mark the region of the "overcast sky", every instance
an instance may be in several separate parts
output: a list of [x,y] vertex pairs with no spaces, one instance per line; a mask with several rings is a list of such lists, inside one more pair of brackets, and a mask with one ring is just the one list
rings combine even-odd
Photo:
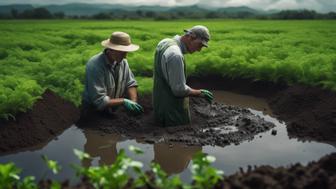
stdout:
[[240,6],[248,6],[254,8],[266,10],[273,9],[310,9],[315,10],[321,12],[328,12],[332,11],[336,12],[336,0],[56,0],[58,1],[52,0],[0,0],[0,5],[9,4],[56,4],[77,3],[81,2],[86,3],[105,3],[116,4],[139,5],[151,5],[172,6],[176,6],[191,5],[195,4],[211,6],[217,7]]

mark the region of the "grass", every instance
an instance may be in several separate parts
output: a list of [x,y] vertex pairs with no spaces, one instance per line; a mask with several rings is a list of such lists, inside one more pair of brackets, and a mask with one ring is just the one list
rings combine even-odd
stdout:
[[109,21],[55,20],[32,21],[22,20],[17,21],[0,21],[1,40],[0,47],[0,118],[8,119],[15,116],[17,112],[26,111],[41,95],[45,89],[49,88],[61,96],[77,105],[81,103],[81,94],[83,90],[83,85],[85,65],[88,59],[102,50],[100,42],[108,37],[114,31],[124,31],[131,35],[133,43],[139,44],[141,48],[136,52],[128,54],[128,62],[140,84],[139,91],[143,93],[151,93],[152,81],[150,76],[152,72],[154,51],[157,43],[163,38],[172,37],[177,34],[182,34],[183,29],[189,28],[200,23],[208,27],[212,36],[209,47],[201,52],[186,56],[187,68],[188,75],[205,75],[214,74],[232,77],[251,78],[257,80],[284,81],[290,84],[297,83],[324,87],[336,91],[336,21],[301,21],[215,20],[208,20],[192,21],[188,20],[174,21]]

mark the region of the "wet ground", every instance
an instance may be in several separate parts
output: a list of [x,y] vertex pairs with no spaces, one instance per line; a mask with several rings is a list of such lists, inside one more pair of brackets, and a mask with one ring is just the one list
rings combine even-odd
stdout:
[[[37,176],[42,179],[47,170],[39,155],[44,154],[60,162],[64,169],[61,175],[56,176],[59,180],[73,178],[73,173],[68,164],[72,162],[87,165],[95,165],[106,162],[113,162],[113,158],[118,150],[131,144],[144,148],[146,156],[139,157],[142,162],[158,161],[170,173],[180,172],[183,179],[188,181],[190,161],[192,154],[199,149],[217,157],[215,166],[223,169],[228,176],[220,185],[226,188],[336,188],[336,152],[328,156],[324,155],[335,151],[336,137],[336,93],[316,87],[310,87],[297,85],[293,86],[245,79],[234,79],[212,76],[199,78],[189,78],[189,83],[191,87],[221,90],[226,92],[216,92],[216,100],[223,96],[221,103],[210,105],[199,99],[192,100],[193,127],[161,128],[153,127],[150,116],[152,110],[148,101],[150,97],[140,97],[140,102],[145,108],[145,118],[122,116],[116,116],[122,120],[111,123],[114,117],[99,119],[92,117],[84,124],[78,123],[81,129],[74,127],[69,128],[79,117],[79,109],[48,90],[43,95],[43,99],[37,101],[33,108],[26,113],[17,114],[15,121],[6,121],[0,120],[0,162],[14,161],[20,167],[24,169],[24,174]],[[93,154],[96,158],[91,162],[79,162],[72,152],[72,148],[77,148]],[[164,157],[180,157],[178,163],[165,165],[168,160]],[[263,166],[246,171],[248,165],[271,165],[277,167]],[[244,108],[233,107],[227,105],[238,105],[265,112],[264,113]],[[271,120],[262,114],[266,114],[283,121]],[[237,171],[239,167],[243,167],[245,172]],[[254,105],[249,102],[263,101]],[[137,127],[143,123],[149,123],[142,127]],[[318,162],[307,163],[316,160],[322,157]],[[238,103],[232,99],[240,99]],[[241,94],[252,95],[246,97]],[[120,115],[125,115],[121,110]]]
[[166,143],[177,142],[189,145],[209,145],[224,146],[232,144],[238,144],[244,141],[253,139],[256,134],[272,129],[276,125],[264,119],[245,108],[227,105],[220,102],[214,102],[210,104],[201,98],[190,98],[190,107],[192,122],[188,125],[169,127],[164,128],[157,125],[154,121],[151,109],[151,97],[141,99],[140,104],[145,104],[145,111],[144,115],[133,117],[127,114],[123,106],[111,115],[103,115],[95,113],[84,116],[76,125],[82,128],[89,128],[98,130],[107,133],[119,134],[124,135],[130,138],[137,138],[147,143]]
[[[73,183],[79,180],[74,178],[75,172],[68,166],[71,164],[80,164],[84,166],[110,164],[115,160],[117,154],[120,149],[126,149],[130,144],[139,147],[144,150],[145,154],[136,156],[127,150],[126,151],[129,156],[142,162],[145,164],[144,170],[148,170],[150,162],[154,161],[160,164],[163,169],[170,175],[179,174],[184,181],[190,182],[190,171],[191,159],[194,154],[199,151],[215,156],[218,160],[212,165],[224,171],[226,175],[234,174],[241,167],[245,170],[251,165],[260,165],[287,166],[299,162],[305,165],[311,161],[316,160],[325,155],[336,151],[334,146],[322,143],[314,142],[304,142],[289,138],[285,123],[278,120],[270,116],[272,112],[267,103],[264,99],[225,91],[213,91],[217,102],[220,103],[237,106],[244,108],[249,107],[249,116],[253,115],[273,124],[275,126],[244,141],[240,141],[240,145],[232,144],[225,145],[225,147],[216,145],[188,145],[184,143],[169,142],[150,140],[156,144],[149,144],[143,136],[133,138],[125,134],[109,133],[99,130],[94,130],[91,128],[80,129],[74,125],[65,131],[59,136],[47,144],[36,146],[24,152],[2,156],[0,158],[0,163],[4,163],[12,161],[18,166],[23,169],[23,175],[35,175],[38,179],[45,178],[51,178],[62,180],[73,178]],[[51,159],[58,161],[63,168],[62,173],[56,176],[50,173],[41,158],[42,154],[46,155]],[[93,160],[81,162],[76,158],[72,151],[75,148],[86,152],[94,156]],[[211,128],[226,134],[233,133],[238,131],[237,127],[227,127],[226,125],[225,129],[218,127]]]

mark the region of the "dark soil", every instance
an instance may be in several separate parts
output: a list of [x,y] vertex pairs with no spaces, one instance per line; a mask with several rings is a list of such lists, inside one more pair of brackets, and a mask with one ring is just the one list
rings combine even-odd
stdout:
[[96,113],[91,114],[84,117],[77,123],[77,126],[82,127],[88,127],[100,130],[106,133],[115,133],[132,138],[139,138],[147,143],[170,142],[174,142],[185,143],[191,145],[211,145],[224,146],[232,143],[237,144],[245,140],[253,139],[256,134],[263,132],[275,127],[275,125],[269,122],[267,122],[261,118],[253,114],[247,109],[215,103],[211,104],[207,103],[204,99],[198,98],[190,98],[190,106],[192,121],[190,125],[163,128],[154,123],[152,114],[151,101],[152,97],[141,98],[139,103],[145,106],[145,114],[141,116],[136,117],[128,115],[123,107],[120,107],[118,111],[111,115],[103,115]]
[[[104,116],[95,114],[79,121],[77,126],[94,128],[110,133],[118,133],[132,137],[138,137],[146,142],[151,143],[166,141],[171,142],[180,142],[189,144],[214,145],[223,146],[232,143],[238,143],[252,138],[258,133],[271,129],[273,125],[255,116],[245,109],[215,103],[211,106],[201,99],[191,98],[192,125],[167,128],[156,127],[152,120],[152,109],[150,103],[150,97],[140,97],[140,102],[145,108],[145,116],[136,117],[127,115],[122,107],[112,116]],[[192,87],[225,90],[262,97],[267,99],[275,115],[286,122],[289,135],[300,140],[314,140],[332,143],[334,144],[336,139],[336,93],[321,89],[317,87],[295,86],[288,86],[284,84],[274,84],[270,82],[254,81],[246,79],[234,79],[213,76],[198,78],[189,78],[189,83]],[[79,117],[79,110],[72,104],[60,98],[48,89],[42,97],[29,112],[17,115],[16,121],[0,121],[0,153],[4,154],[22,150],[26,148],[44,144],[72,125]],[[274,168],[267,166],[258,167],[250,171],[237,173],[228,177],[218,186],[226,188],[335,188],[336,184],[335,172],[336,153],[322,158],[318,163],[311,163],[307,166],[296,165],[286,168]]]
[[311,87],[300,85],[287,86],[286,84],[281,83],[275,84],[271,82],[263,81],[254,81],[247,79],[232,79],[215,76],[198,78],[196,77],[189,78],[189,84],[194,87],[201,88],[205,88],[227,90],[250,95],[267,99],[268,102],[274,114],[278,116],[278,118],[285,121],[287,125],[287,130],[290,137],[297,138],[300,140],[312,140],[330,143],[334,145],[336,141],[336,93],[328,90],[324,90],[318,87]]
[[286,168],[287,167],[282,167],[274,168],[270,166],[264,166],[256,167],[253,169],[251,168],[247,171],[241,171],[227,177],[224,177],[224,181],[220,184],[221,188],[237,188],[235,189],[244,188],[264,188],[277,189],[286,188],[298,189],[302,188],[311,189],[331,189],[336,187],[336,153],[321,158],[318,162],[310,162],[307,166],[303,166],[299,163]]
[[71,126],[75,121],[79,119],[79,110],[71,103],[64,100],[49,90],[46,90],[41,99],[40,99],[34,104],[33,108],[25,113],[21,113],[16,116],[16,120],[6,121],[0,121],[0,154],[3,155],[7,153],[11,153],[22,150],[28,147],[31,148],[35,146],[45,145],[49,141],[53,139],[63,131]]
[[283,91],[280,92],[268,101],[277,116],[279,114],[281,119],[286,120],[288,133],[290,137],[298,138],[302,140],[314,140],[334,143],[336,140],[336,94],[326,90],[322,90],[316,87],[296,86],[292,86]]

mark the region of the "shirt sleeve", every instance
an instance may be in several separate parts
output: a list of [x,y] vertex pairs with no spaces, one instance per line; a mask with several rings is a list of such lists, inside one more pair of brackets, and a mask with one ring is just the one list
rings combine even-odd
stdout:
[[87,87],[89,99],[98,110],[103,110],[107,105],[110,100],[110,96],[107,96],[107,91],[106,87],[104,83],[104,75],[103,71],[98,69],[99,68],[91,67],[87,67],[86,71]]
[[164,76],[166,79],[174,95],[180,97],[188,96],[190,92],[190,87],[186,85],[186,80],[184,71],[184,67],[183,56],[182,56],[178,54],[171,54],[164,58],[166,60],[163,60],[162,69]]
[[128,64],[126,60],[125,62],[126,76],[126,87],[128,88],[133,87],[137,87],[138,85],[133,73],[132,73],[131,69],[130,69]]

